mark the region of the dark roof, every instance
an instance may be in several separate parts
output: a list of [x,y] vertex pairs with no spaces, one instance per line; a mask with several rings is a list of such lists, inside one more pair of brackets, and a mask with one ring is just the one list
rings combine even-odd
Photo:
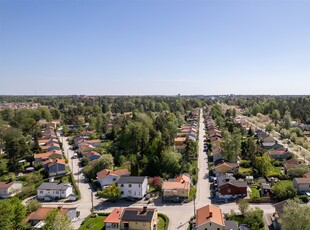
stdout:
[[45,182],[43,183],[36,189],[41,190],[65,190],[69,187],[71,187],[71,184],[69,183],[52,182],[51,182]]
[[225,225],[224,230],[238,230],[238,223],[236,221],[226,220],[225,221]]
[[122,221],[151,221],[154,215],[154,213],[156,209],[152,209],[146,208],[148,209],[140,208],[125,208],[125,209],[121,218]]
[[241,181],[231,180],[227,183],[230,184],[236,187],[241,187],[239,188],[243,187],[247,187],[247,182],[245,181]]
[[121,176],[118,181],[119,184],[124,184],[128,183],[135,184],[142,184],[145,179],[147,179],[147,177],[141,176]]
[[278,215],[280,219],[283,215],[283,211],[284,207],[288,202],[288,200],[283,200],[285,201],[282,201],[278,203],[274,204],[275,209],[277,214],[278,214]]

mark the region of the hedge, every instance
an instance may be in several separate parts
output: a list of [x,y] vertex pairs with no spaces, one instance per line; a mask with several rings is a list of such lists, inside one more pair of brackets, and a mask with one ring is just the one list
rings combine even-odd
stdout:
[[158,216],[162,218],[163,218],[163,219],[165,222],[164,230],[168,230],[169,224],[169,218],[165,215],[161,213],[158,213]]

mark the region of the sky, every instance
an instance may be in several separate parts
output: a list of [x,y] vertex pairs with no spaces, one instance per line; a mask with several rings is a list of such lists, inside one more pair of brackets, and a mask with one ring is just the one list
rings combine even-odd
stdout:
[[266,94],[273,95],[310,95],[310,0],[131,0],[0,0],[0,95],[178,95]]

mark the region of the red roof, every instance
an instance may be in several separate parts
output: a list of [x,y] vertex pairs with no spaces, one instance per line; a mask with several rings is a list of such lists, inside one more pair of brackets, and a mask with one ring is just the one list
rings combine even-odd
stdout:
[[103,179],[104,178],[108,175],[120,176],[125,175],[129,175],[129,173],[128,169],[124,169],[112,170],[105,169],[97,173],[97,178]]
[[123,210],[122,208],[115,208],[104,221],[104,223],[120,223],[120,220]]
[[0,189],[6,189],[10,187],[12,185],[13,185],[14,182],[0,182]]
[[222,212],[220,208],[213,205],[207,205],[199,209],[197,209],[196,216],[196,225],[197,227],[203,224],[210,222],[212,222],[222,226],[225,226]]
[[[25,218],[25,222],[28,222],[30,220],[44,220],[48,214],[50,212],[55,209],[57,209],[54,207],[41,207],[35,211],[31,213]],[[66,215],[68,211],[74,207],[58,207],[58,208],[62,214]]]

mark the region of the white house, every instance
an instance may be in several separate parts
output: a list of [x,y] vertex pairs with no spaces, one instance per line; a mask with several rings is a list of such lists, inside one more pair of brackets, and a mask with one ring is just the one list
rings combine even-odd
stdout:
[[117,184],[120,189],[122,198],[123,197],[127,197],[136,198],[140,199],[144,197],[148,190],[148,181],[147,177],[135,176],[121,176],[118,181]]
[[306,192],[310,192],[310,178],[294,178],[293,181],[294,188],[298,191],[296,192],[302,192],[300,193]]
[[0,197],[5,199],[8,198],[12,197],[22,190],[22,183],[20,182],[0,182]]
[[52,182],[43,182],[37,189],[37,197],[39,200],[48,199],[59,199],[66,198],[71,194],[73,193],[72,185],[70,183]]
[[101,188],[102,188],[107,185],[111,185],[114,183],[118,182],[118,180],[120,177],[121,176],[129,176],[130,173],[129,173],[128,169],[124,169],[112,170],[104,169],[97,173],[97,179],[101,186]]

